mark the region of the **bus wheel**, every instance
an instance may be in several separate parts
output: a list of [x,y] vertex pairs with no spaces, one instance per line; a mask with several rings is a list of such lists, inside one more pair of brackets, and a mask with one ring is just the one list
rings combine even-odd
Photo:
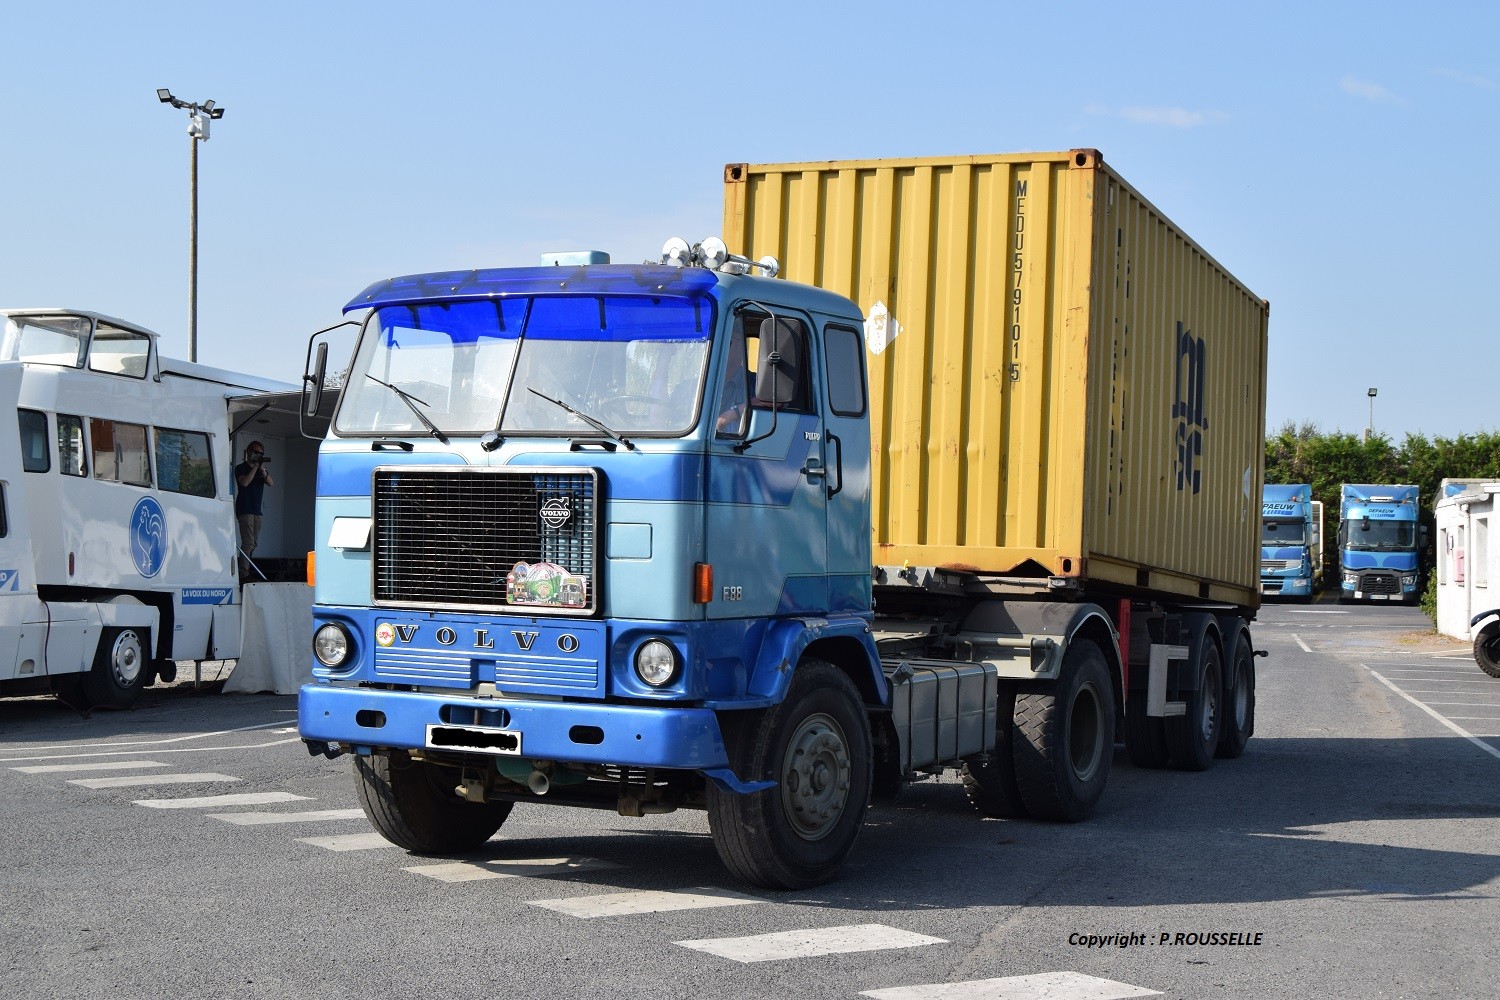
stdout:
[[148,665],[150,642],[149,630],[133,627],[105,628],[101,634],[92,668],[83,680],[83,695],[90,706],[128,709],[135,701],[149,679]]
[[461,777],[458,770],[412,759],[405,750],[395,750],[354,758],[357,796],[367,817],[378,832],[395,845],[416,853],[443,853],[471,851],[488,841],[506,820],[513,806],[510,802],[473,803],[459,797],[455,790]]
[[1106,659],[1097,645],[1087,640],[1075,640],[1067,649],[1058,680],[1041,687],[1022,686],[1015,701],[1013,753],[1017,783],[1028,813],[1035,818],[1075,822],[1088,817],[1106,787],[1113,752],[1115,709]]
[[729,761],[736,774],[750,780],[775,780],[776,787],[748,794],[729,793],[711,784],[708,790],[708,816],[715,846],[726,867],[749,884],[776,889],[796,889],[824,883],[836,876],[850,854],[864,822],[871,792],[872,748],[868,715],[854,683],[836,667],[822,660],[805,659],[796,670],[784,701],[752,720],[725,728]]

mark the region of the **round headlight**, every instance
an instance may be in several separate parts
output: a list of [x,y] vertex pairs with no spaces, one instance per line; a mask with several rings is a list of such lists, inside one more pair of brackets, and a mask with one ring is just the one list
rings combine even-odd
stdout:
[[635,671],[644,682],[654,687],[659,687],[668,683],[675,677],[677,670],[677,656],[672,646],[662,640],[652,639],[642,644],[635,655]]
[[330,668],[338,668],[346,664],[352,654],[352,645],[348,631],[342,625],[335,623],[327,623],[316,629],[313,640],[313,649],[316,659],[324,666]]

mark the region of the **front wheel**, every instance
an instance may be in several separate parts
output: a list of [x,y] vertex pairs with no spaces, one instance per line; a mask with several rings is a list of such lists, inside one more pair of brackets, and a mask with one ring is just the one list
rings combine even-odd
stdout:
[[868,715],[853,682],[832,664],[808,658],[796,670],[784,701],[755,718],[726,726],[726,744],[732,769],[746,780],[775,780],[776,787],[749,794],[726,792],[711,783],[708,790],[708,816],[715,846],[726,867],[749,884],[776,889],[797,889],[824,883],[836,876],[850,854],[864,822],[871,791],[872,749]]
[[1476,663],[1485,673],[1492,677],[1500,678],[1500,622],[1491,622],[1476,635],[1473,645],[1473,652]]
[[1067,649],[1057,681],[1031,690],[1022,687],[1016,698],[1013,752],[1017,785],[1027,811],[1035,818],[1073,822],[1086,818],[1100,799],[1107,783],[1113,749],[1115,710],[1108,665],[1099,647],[1089,640],[1075,640]]
[[354,758],[357,797],[367,817],[378,832],[395,845],[416,853],[453,853],[473,850],[489,840],[504,822],[513,807],[511,802],[474,803],[459,797],[455,790],[461,775],[459,770],[413,759],[405,750],[392,750],[385,753]]
[[149,683],[150,635],[148,630],[131,627],[103,629],[92,667],[82,682],[83,697],[90,706],[126,709],[135,703],[142,689]]

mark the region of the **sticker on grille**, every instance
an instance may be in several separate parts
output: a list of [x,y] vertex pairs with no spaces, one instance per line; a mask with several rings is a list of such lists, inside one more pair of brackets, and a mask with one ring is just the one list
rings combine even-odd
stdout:
[[598,475],[591,469],[527,468],[494,469],[409,467],[384,467],[374,470],[374,526],[372,552],[375,603],[379,605],[440,608],[534,608],[557,614],[590,614],[597,608]]

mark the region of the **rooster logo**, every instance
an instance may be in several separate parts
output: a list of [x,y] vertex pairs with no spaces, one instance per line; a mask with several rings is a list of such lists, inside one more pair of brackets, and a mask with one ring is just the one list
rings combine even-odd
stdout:
[[143,577],[150,578],[156,576],[160,571],[166,550],[166,530],[164,510],[153,497],[145,496],[136,504],[131,517],[131,554],[137,568]]

